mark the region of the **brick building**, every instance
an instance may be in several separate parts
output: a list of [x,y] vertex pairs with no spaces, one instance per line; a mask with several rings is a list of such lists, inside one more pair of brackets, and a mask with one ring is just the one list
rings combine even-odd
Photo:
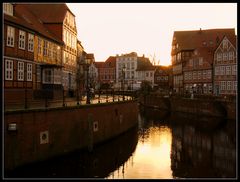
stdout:
[[101,87],[102,84],[103,85],[107,84],[108,86],[113,87],[116,82],[116,57],[112,56],[111,56],[104,62],[96,62],[95,64],[98,70],[98,81]]
[[77,53],[77,32],[75,20],[75,16],[67,6],[65,3],[45,3],[47,4],[41,3],[33,3],[31,4],[26,4],[29,10],[37,17],[37,21],[41,21],[48,30],[50,32],[56,36],[60,40],[64,42],[62,50],[62,64],[63,68],[62,79],[62,83],[65,91],[70,95],[76,90],[76,75]]
[[232,35],[234,36],[228,37],[230,36],[224,36],[224,37],[217,48],[214,54],[214,93],[217,95],[236,95],[237,91],[237,66],[236,59],[237,61],[236,42],[236,36]]
[[167,92],[168,93],[170,91],[171,85],[170,86],[171,80],[171,73],[172,67],[170,66],[153,66],[155,67],[154,80],[154,87],[158,89],[163,92]]
[[230,36],[235,35],[235,29],[215,29],[203,30],[199,30],[187,31],[175,31],[173,36],[172,45],[172,51],[171,51],[173,71],[173,87],[174,91],[180,93],[192,91],[199,93],[203,93],[208,94],[212,93],[213,81],[213,66],[214,52],[217,47],[220,43],[224,36]]

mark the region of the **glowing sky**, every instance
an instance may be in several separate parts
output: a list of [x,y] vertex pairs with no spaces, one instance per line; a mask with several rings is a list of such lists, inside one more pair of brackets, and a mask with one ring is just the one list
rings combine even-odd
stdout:
[[96,61],[104,61],[110,56],[114,56],[117,54],[123,54],[133,52],[137,52],[140,57],[144,54],[152,60],[155,53],[155,59],[158,63],[160,59],[160,65],[169,65],[171,62],[171,58],[170,54],[173,31],[206,29],[217,28],[234,28],[237,35],[237,3],[67,3],[67,5],[74,14],[75,14],[78,34],[78,38],[82,43],[87,53],[94,53]]

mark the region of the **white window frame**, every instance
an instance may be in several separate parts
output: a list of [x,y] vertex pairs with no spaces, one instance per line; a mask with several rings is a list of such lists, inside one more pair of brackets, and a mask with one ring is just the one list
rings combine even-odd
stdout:
[[225,66],[221,66],[220,69],[220,73],[221,75],[225,75]]
[[32,81],[32,64],[31,63],[27,63],[27,81]]
[[10,3],[3,3],[3,11],[4,13],[9,15],[12,16],[13,16],[13,5]]
[[19,61],[18,64],[18,81],[24,81],[24,62]]
[[223,58],[221,57],[223,57],[222,54],[223,53],[217,53],[217,59],[218,63],[220,60],[221,62]]
[[34,48],[34,35],[30,33],[28,33],[28,51],[33,52]]
[[228,59],[228,54],[229,53],[225,52],[223,54],[223,61],[227,61]]
[[7,43],[6,41],[7,45],[7,46],[12,47],[14,47],[15,31],[15,28],[10,26],[7,26]]
[[48,41],[44,40],[43,41],[43,45],[44,43],[43,48],[43,56],[48,56]]
[[223,41],[223,49],[227,49],[228,47],[228,42],[225,38]]
[[212,74],[211,70],[207,70],[207,79],[211,79],[211,74]]
[[199,81],[202,77],[202,72],[200,71],[198,71],[198,79]]
[[5,80],[13,80],[13,60],[5,60]]
[[232,75],[236,75],[237,73],[237,69],[236,65],[232,65]]
[[226,75],[231,75],[231,66],[226,66]]
[[197,72],[195,70],[193,73],[193,80],[197,79]]
[[188,74],[189,80],[192,80],[192,72],[189,72],[189,76]]
[[19,30],[19,49],[23,49],[24,51],[25,47],[25,43],[26,33],[25,31]]
[[232,85],[231,81],[227,81],[227,90],[231,90],[232,86]]
[[234,60],[234,53],[235,52],[231,51],[227,54],[229,54],[228,57],[229,55],[229,60]]
[[41,55],[42,53],[42,39],[40,38],[38,38],[38,54]]

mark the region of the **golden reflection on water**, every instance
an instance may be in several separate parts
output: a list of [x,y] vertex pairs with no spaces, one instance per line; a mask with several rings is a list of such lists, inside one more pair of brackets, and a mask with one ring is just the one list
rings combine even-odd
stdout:
[[116,170],[110,174],[107,178],[112,179],[117,179],[115,178],[124,179],[172,179],[171,161],[170,156],[171,150],[172,136],[171,129],[167,127],[150,127],[147,132],[139,135],[139,140],[135,151],[131,157],[121,166]]

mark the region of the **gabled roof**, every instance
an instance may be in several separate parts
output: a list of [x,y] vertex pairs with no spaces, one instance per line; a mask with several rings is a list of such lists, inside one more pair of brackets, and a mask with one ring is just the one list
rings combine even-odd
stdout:
[[27,5],[32,12],[33,13],[39,17],[43,23],[63,23],[65,16],[67,11],[71,12],[72,15],[75,16],[70,10],[65,3],[31,3],[27,4],[24,5]]
[[105,67],[116,67],[116,57],[114,56],[110,56],[105,62]]
[[150,61],[149,58],[142,57],[138,57],[137,60],[137,67],[136,71],[144,71],[151,70],[155,70],[155,68]]
[[48,38],[57,42],[61,44],[63,44],[63,41],[60,40],[53,34],[40,22],[36,16],[29,11],[28,7],[27,7],[23,4],[14,4],[15,7],[14,12],[15,10],[14,16],[11,16],[4,14],[4,21],[8,21],[17,25],[19,25],[32,31]]
[[[198,47],[212,47],[215,49],[219,44],[219,43],[225,35],[228,36],[234,36],[235,34],[235,30],[234,28],[230,28],[228,29],[213,29],[201,30],[185,31],[174,31],[173,39],[172,44],[173,45],[177,43],[179,47],[178,51],[179,50],[193,50],[197,48]],[[206,44],[205,45],[202,43],[206,42]]]

